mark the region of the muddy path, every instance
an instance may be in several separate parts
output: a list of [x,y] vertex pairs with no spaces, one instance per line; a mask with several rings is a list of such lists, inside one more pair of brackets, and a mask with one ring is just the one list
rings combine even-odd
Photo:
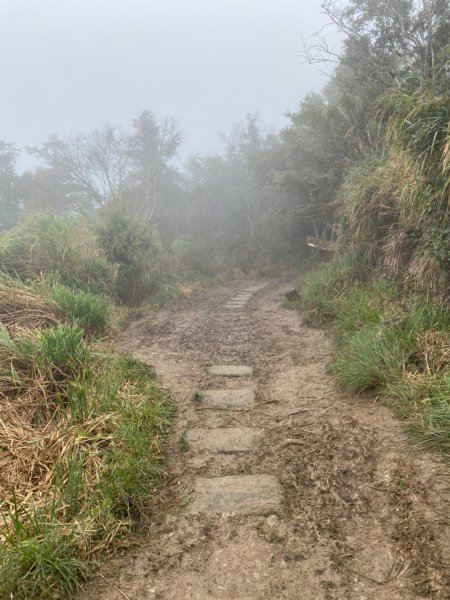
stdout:
[[[305,327],[296,312],[283,307],[283,294],[293,285],[287,280],[263,282],[239,282],[203,294],[179,306],[133,323],[119,338],[119,348],[155,366],[161,385],[170,391],[178,408],[168,451],[167,482],[161,494],[148,502],[151,518],[124,555],[109,562],[80,597],[84,600],[122,599],[201,600],[337,599],[382,600],[429,598],[450,598],[448,508],[448,481],[445,468],[428,457],[415,455],[406,445],[400,427],[385,408],[367,398],[350,397],[339,393],[326,370],[332,346],[325,332]],[[208,372],[210,365],[244,365],[253,368],[252,376],[229,377]],[[204,393],[194,401],[196,391]]]

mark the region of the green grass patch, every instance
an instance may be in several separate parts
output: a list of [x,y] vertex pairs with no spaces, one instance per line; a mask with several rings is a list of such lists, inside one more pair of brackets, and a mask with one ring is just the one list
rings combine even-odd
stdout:
[[45,292],[58,304],[70,320],[78,324],[89,334],[100,334],[105,333],[111,316],[112,307],[109,299],[105,296],[83,291],[84,290],[70,288],[59,283],[52,283],[46,286],[38,286]]
[[11,448],[11,462],[20,455],[21,469],[6,469],[0,476],[0,599],[71,598],[101,557],[112,552],[161,483],[164,447],[173,408],[166,394],[157,388],[153,369],[131,358],[114,355],[106,346],[95,345],[84,337],[84,331],[77,324],[64,324],[34,333],[22,333],[13,340],[6,329],[0,329],[0,374],[3,429],[0,433],[0,443]]
[[299,281],[298,289],[301,296],[300,308],[314,324],[328,324],[335,337],[334,358],[329,366],[342,388],[351,392],[375,391],[384,402],[393,408],[398,417],[404,420],[407,428],[418,445],[448,454],[450,446],[450,312],[424,295],[410,294],[391,280],[381,278],[366,283],[348,263],[337,260],[307,275]]
[[300,305],[307,320],[312,323],[319,324],[332,321],[339,313],[337,303],[347,289],[364,278],[365,274],[364,262],[363,258],[353,254],[346,254],[305,274],[301,279],[298,285],[298,289],[301,297]]

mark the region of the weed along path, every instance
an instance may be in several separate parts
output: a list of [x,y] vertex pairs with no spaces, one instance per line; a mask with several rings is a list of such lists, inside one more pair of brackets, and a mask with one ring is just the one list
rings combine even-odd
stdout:
[[428,457],[415,455],[406,445],[400,426],[385,409],[369,399],[340,395],[326,369],[331,349],[326,333],[304,326],[297,313],[282,306],[289,283],[279,281],[241,282],[209,292],[171,309],[133,323],[119,338],[120,348],[155,366],[161,384],[170,391],[178,409],[167,453],[167,481],[159,497],[149,500],[149,519],[124,555],[109,562],[79,598],[85,600],[120,599],[203,600],[337,600],[450,598],[449,571],[448,494],[445,468]]

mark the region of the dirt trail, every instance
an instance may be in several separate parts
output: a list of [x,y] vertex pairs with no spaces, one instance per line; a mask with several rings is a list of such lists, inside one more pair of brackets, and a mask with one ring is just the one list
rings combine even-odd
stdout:
[[[296,312],[282,307],[283,295],[290,284],[279,280],[249,295],[242,307],[227,304],[256,283],[242,282],[209,292],[177,307],[136,322],[119,337],[120,348],[155,366],[161,384],[170,391],[179,408],[168,452],[168,476],[164,491],[152,501],[152,523],[134,541],[129,552],[109,563],[81,596],[84,600],[121,599],[202,600],[325,599],[386,600],[428,598],[450,598],[449,565],[448,496],[446,470],[428,457],[416,456],[405,446],[400,427],[387,410],[368,399],[340,395],[325,368],[330,356],[330,341],[324,332],[303,326]],[[282,505],[248,515],[240,508],[216,514],[198,512],[199,481],[225,476],[250,475],[267,475],[281,484]],[[205,442],[204,429],[242,428],[255,434],[251,450],[217,452],[223,442],[214,432],[209,438],[210,450],[198,450],[196,444]],[[257,393],[253,404],[213,406],[206,401],[193,402],[195,391],[251,389]],[[227,377],[209,374],[206,367],[216,364],[253,366],[253,377]],[[258,487],[244,491],[247,502]],[[221,495],[215,495],[212,504],[221,505]],[[248,443],[240,433],[239,444]],[[235,444],[232,434],[226,443]]]

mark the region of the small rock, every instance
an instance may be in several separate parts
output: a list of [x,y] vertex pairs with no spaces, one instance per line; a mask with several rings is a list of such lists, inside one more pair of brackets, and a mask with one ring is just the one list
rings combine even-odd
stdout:
[[293,289],[292,290],[286,293],[285,296],[286,299],[291,302],[296,301],[300,299],[300,295],[298,294],[297,290]]

